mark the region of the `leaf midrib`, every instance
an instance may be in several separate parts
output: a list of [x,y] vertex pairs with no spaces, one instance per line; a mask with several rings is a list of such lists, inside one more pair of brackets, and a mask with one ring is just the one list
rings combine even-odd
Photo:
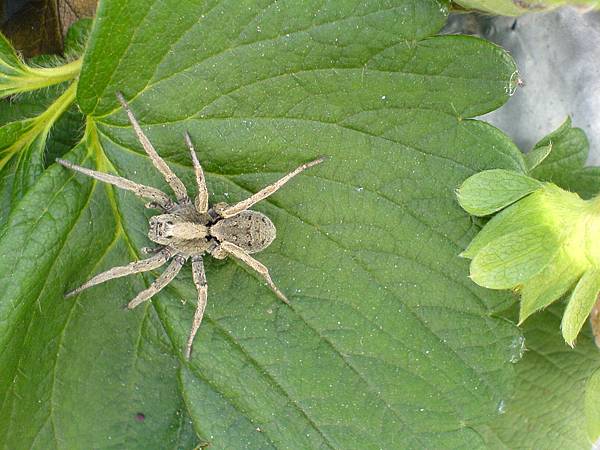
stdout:
[[[461,249],[458,244],[439,231],[431,227],[431,225],[424,221],[417,215],[405,204],[399,203],[391,198],[379,192],[360,186],[363,190],[390,203],[395,207],[399,208],[408,213],[411,217],[440,238],[451,244],[455,247],[458,255]],[[231,178],[232,177],[256,172],[248,172],[232,174],[225,174],[204,170],[204,173],[212,177],[221,179],[251,194],[252,192],[247,187],[240,184]],[[339,246],[339,244],[329,236],[322,232],[316,224],[312,224],[286,210],[275,202],[271,197],[264,200],[264,201],[285,212],[301,222],[310,226],[325,237]],[[465,284],[458,284],[462,287],[468,290],[478,302],[484,310],[488,310],[484,302],[478,294],[476,286],[467,280],[461,280]],[[357,186],[340,181],[312,174],[302,174],[306,177],[325,180],[330,183],[337,184],[356,190],[359,186]],[[141,158],[146,158],[146,155],[123,145],[117,142],[108,135],[100,131],[104,137],[120,148]],[[187,170],[192,170],[191,167],[163,157],[163,159],[171,165],[181,167]],[[438,269],[428,266],[424,266],[438,274],[456,284],[456,280],[449,279],[446,275]],[[255,173],[266,174],[280,174],[283,172],[278,172],[260,171]],[[395,255],[407,258],[409,256]],[[116,169],[113,164],[114,171],[117,173]]]
[[[476,170],[448,157],[430,152],[412,143],[403,142],[397,139],[375,134],[363,129],[354,128],[339,122],[326,122],[322,120],[297,117],[270,117],[262,115],[261,116],[243,117],[197,117],[193,116],[182,119],[178,119],[164,122],[164,124],[173,124],[190,120],[203,121],[258,121],[266,120],[315,123],[321,125],[338,127],[344,130],[366,135],[370,138],[377,139],[396,145],[404,147],[416,153],[450,163],[455,166],[463,170],[467,176],[476,172]],[[498,153],[503,156],[510,159],[517,167],[523,167],[523,163],[517,155],[505,153],[493,148]],[[136,153],[141,154],[117,142],[108,135],[101,131],[103,135],[118,146]],[[107,122],[101,122],[111,127],[130,128],[126,126],[120,126]],[[169,163],[176,164],[189,169],[189,167],[168,159]],[[154,126],[163,126],[163,123],[153,123]],[[468,132],[468,127],[463,128]],[[471,119],[463,119],[465,122]],[[147,126],[146,122],[142,125]],[[457,119],[457,123],[461,121]]]
[[[405,424],[408,429],[411,429],[411,433],[422,445],[426,445],[426,442],[421,441],[421,435],[412,429],[409,423],[403,417],[400,411],[398,411],[384,400],[379,393],[377,387],[372,385],[360,372],[332,342],[311,325],[300,315],[296,313],[300,318],[316,335],[330,346],[334,351],[344,362],[352,372],[362,380],[369,389],[390,411],[400,422]],[[416,320],[421,323],[424,329],[451,351],[462,364],[465,367],[476,375],[476,378],[482,380],[490,392],[496,392],[493,386],[488,382],[486,377],[469,364],[461,356],[456,350],[448,345],[447,342],[431,330],[416,313],[409,304],[403,304],[411,313]],[[274,206],[280,209],[291,217],[309,226],[314,229],[321,235],[336,245],[341,249],[346,249],[341,244],[323,232],[315,225],[311,224],[300,218],[271,201],[267,200]],[[351,258],[356,266],[368,274],[370,279],[379,286],[384,286],[375,276],[375,275],[353,256]],[[111,137],[99,130],[103,136],[121,148],[133,153],[140,157],[144,157],[144,155],[132,149],[121,145],[114,141]],[[228,178],[220,174],[205,172],[208,174],[220,177],[246,191],[247,189]],[[428,224],[423,223],[430,230],[447,240],[447,237],[443,236],[436,230],[430,228]],[[131,251],[135,253],[132,243],[129,240],[127,241]],[[174,164],[190,169],[189,167],[167,160],[170,164]],[[481,300],[474,292],[470,292],[476,299],[481,302]],[[176,345],[174,338],[167,332],[173,344]],[[245,354],[246,352],[236,342],[236,346]],[[453,405],[451,399],[447,398],[447,405]],[[468,391],[476,398],[479,398],[475,392]],[[292,401],[290,395],[284,390],[287,398]],[[271,374],[267,375],[278,385]],[[438,271],[437,272],[447,279],[447,276]],[[111,164],[117,174],[116,168]],[[416,216],[414,218],[422,223]],[[217,327],[225,333],[224,329]],[[121,214],[116,211],[113,212],[116,214]],[[429,269],[433,270],[429,266],[425,266]],[[369,319],[363,316],[369,323]],[[458,411],[454,410],[458,417]],[[489,332],[493,331],[488,327]],[[161,315],[157,309],[157,314]],[[402,206],[394,204],[401,208]],[[394,255],[401,257],[403,255]],[[417,373],[413,375],[418,377]],[[161,318],[161,322],[165,327]],[[212,323],[217,323],[215,322],[211,320]],[[306,412],[302,412],[306,415]]]

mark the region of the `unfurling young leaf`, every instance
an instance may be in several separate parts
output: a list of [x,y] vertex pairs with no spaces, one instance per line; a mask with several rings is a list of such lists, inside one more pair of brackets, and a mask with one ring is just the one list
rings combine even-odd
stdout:
[[566,309],[564,313],[561,325],[563,335],[567,343],[572,346],[584,323],[587,320],[600,292],[600,270],[596,268],[591,268],[586,271],[577,284],[570,298]]
[[541,164],[552,151],[552,143],[543,146],[535,147],[528,153],[524,157],[528,171],[531,171]]
[[[562,332],[566,342],[572,345],[584,322],[589,315],[599,290],[600,246],[600,197],[584,200],[576,194],[564,190],[549,182],[542,182],[521,173],[502,170],[488,170],[476,174],[466,180],[457,193],[459,202],[464,209],[474,215],[483,215],[503,209],[490,220],[461,255],[471,259],[470,274],[473,281],[482,286],[493,289],[514,289],[522,294],[519,321],[523,322],[531,314],[557,300],[576,284],[563,319]],[[533,154],[528,160],[528,170],[542,167],[545,161],[551,161],[551,143],[536,146]]]
[[483,216],[491,214],[511,204],[542,186],[541,183],[534,179],[520,173],[499,169],[494,169],[481,172],[472,176],[466,180],[457,192],[459,202],[464,209],[471,214],[478,216]]

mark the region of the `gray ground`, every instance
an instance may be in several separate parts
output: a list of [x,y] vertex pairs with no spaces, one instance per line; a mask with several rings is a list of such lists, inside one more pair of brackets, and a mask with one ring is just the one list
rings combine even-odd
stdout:
[[581,13],[568,7],[548,13],[529,14],[519,18],[495,17],[467,14],[452,15],[444,32],[475,34],[492,41],[509,51],[517,62],[522,80],[526,83],[503,107],[496,111],[481,117],[509,134],[522,150],[527,151],[542,137],[555,129],[570,115],[574,125],[583,129],[590,139],[590,150],[589,165],[600,165],[600,12]]

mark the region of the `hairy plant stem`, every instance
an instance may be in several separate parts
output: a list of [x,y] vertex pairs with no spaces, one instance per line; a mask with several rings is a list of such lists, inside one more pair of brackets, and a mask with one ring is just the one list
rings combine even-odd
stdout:
[[9,95],[41,89],[57,84],[77,78],[80,72],[82,63],[82,58],[60,66],[39,68],[29,66],[24,64],[17,68],[12,68],[15,74],[0,74],[0,96],[5,97]]
[[45,140],[51,128],[61,115],[65,112],[75,99],[77,88],[77,82],[75,81],[41,114],[35,118],[29,119],[30,125],[29,129],[25,132],[11,145],[2,151],[3,156],[0,160],[0,170],[4,167],[9,160],[23,148],[28,145],[41,135],[44,140]]

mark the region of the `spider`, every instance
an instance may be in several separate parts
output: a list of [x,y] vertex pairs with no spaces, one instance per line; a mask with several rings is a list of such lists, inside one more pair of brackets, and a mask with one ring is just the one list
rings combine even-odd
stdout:
[[203,172],[189,134],[185,133],[185,141],[190,151],[198,190],[197,196],[192,202],[183,183],[159,155],[144,133],[122,94],[117,92],[117,98],[127,114],[136,135],[157,170],[163,175],[176,196],[176,202],[159,189],[139,184],[124,178],[82,167],[62,159],[55,160],[65,167],[76,171],[98,180],[132,192],[138,196],[149,200],[145,207],[160,210],[160,214],[150,217],[148,236],[159,247],[142,249],[151,257],[125,265],[112,268],[95,276],[79,287],[65,294],[65,298],[76,295],[84,290],[109,280],[156,269],[171,260],[170,264],[156,280],[126,305],[130,310],[151,298],[173,280],[187,260],[191,259],[193,279],[198,293],[197,304],[190,333],[184,351],[186,359],[190,358],[194,339],[203,317],[207,299],[207,284],[204,267],[203,256],[207,253],[218,259],[233,257],[244,263],[259,274],[279,299],[289,305],[288,299],[272,281],[268,268],[250,255],[261,251],[268,247],[276,237],[276,229],[273,223],[266,215],[248,208],[273,194],[292,178],[307,169],[323,162],[325,158],[321,157],[298,167],[270,185],[244,200],[232,205],[222,202],[209,206],[209,196]]

